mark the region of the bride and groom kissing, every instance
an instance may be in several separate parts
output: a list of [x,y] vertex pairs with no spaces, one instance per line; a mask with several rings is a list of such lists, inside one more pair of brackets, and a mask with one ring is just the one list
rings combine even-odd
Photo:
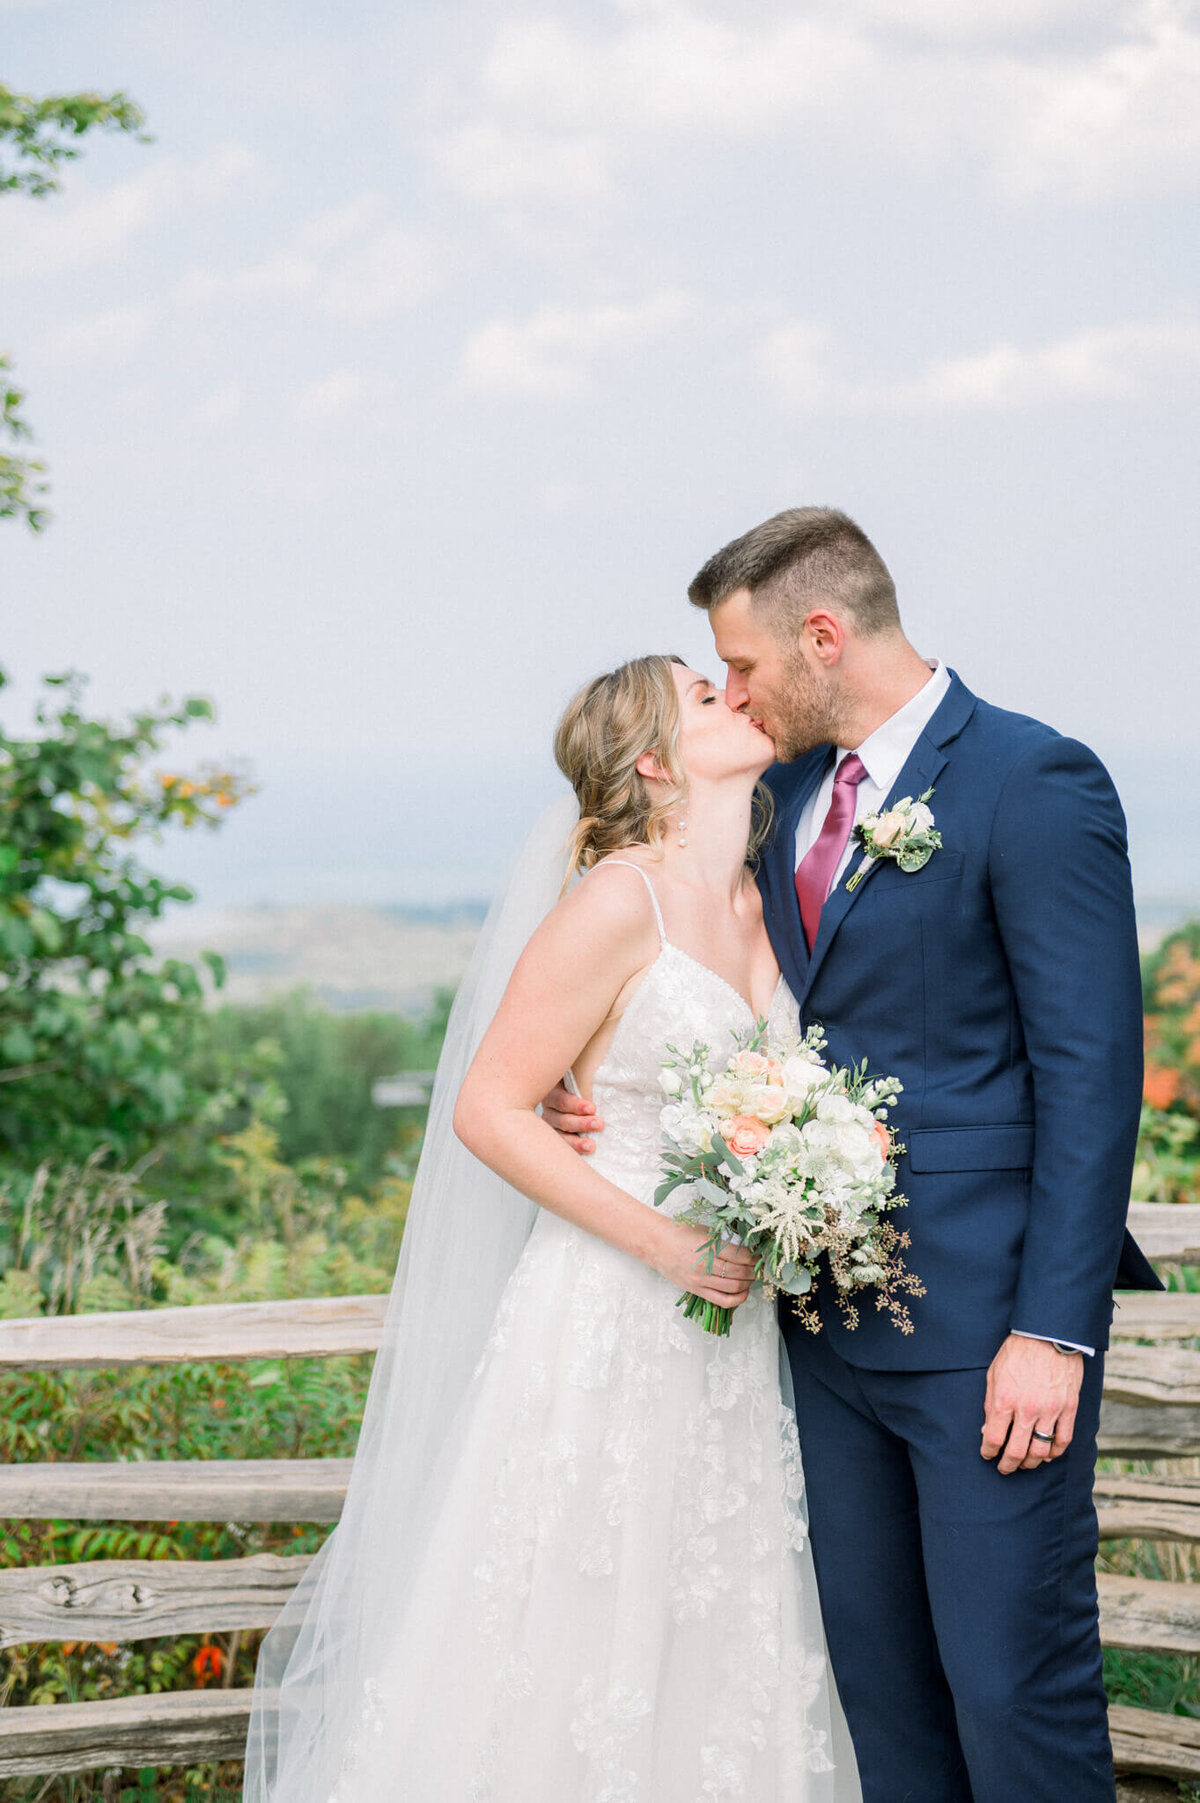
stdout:
[[[1141,1094],[1140,983],[1123,813],[1105,768],[1082,744],[979,698],[905,639],[890,573],[861,528],[838,510],[803,506],[775,516],[716,553],[690,585],[728,674],[724,691],[671,657],[642,657],[585,686],[561,719],[555,753],[573,791],[569,845],[528,850],[451,1025],[389,1318],[343,1518],[263,1650],[247,1763],[248,1803],[937,1803],[1113,1803],[1114,1785],[1098,1635],[1092,1478],[1113,1287],[1160,1287],[1124,1227]],[[867,1305],[851,1327],[817,1280],[818,1333],[764,1293],[749,1251],[730,1242],[707,1269],[703,1230],[652,1204],[661,1169],[661,1069],[668,1045],[732,1046],[757,1020],[782,1033],[821,1023],[832,1062],[890,1073],[904,1085],[893,1114],[910,1263],[922,1282],[907,1334]],[[904,859],[894,802],[921,795],[937,825],[932,856]],[[705,1337],[674,1305],[681,1288],[735,1310],[728,1338]]]

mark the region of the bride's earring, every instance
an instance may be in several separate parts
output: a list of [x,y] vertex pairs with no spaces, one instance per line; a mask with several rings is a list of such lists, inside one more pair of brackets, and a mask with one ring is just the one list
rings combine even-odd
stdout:
[[685,848],[687,843],[686,834],[687,827],[686,818],[681,811],[678,821],[678,844],[681,849]]

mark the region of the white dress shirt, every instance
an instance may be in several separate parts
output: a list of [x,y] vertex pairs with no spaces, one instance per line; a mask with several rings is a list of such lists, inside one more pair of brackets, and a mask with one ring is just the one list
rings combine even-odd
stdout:
[[[950,676],[944,665],[935,661],[930,678],[915,695],[855,748],[837,747],[833,765],[803,807],[796,828],[796,862],[798,866],[817,839],[831,804],[836,770],[853,748],[867,771],[856,792],[855,824],[880,808],[892,790],[919,737],[950,688]],[[835,888],[859,848],[852,835],[830,885]],[[1092,1357],[1094,1348],[1058,1341]],[[1052,1340],[1054,1336],[1023,1333],[1019,1337]]]
[[[919,737],[949,689],[949,673],[943,665],[936,663],[926,684],[855,749],[867,772],[857,789],[855,823],[877,810],[888,796]],[[851,749],[838,746],[834,763],[800,813],[796,834],[796,862],[798,866],[818,836],[831,803],[836,770]],[[835,888],[852,857],[859,848],[852,835],[830,886]]]

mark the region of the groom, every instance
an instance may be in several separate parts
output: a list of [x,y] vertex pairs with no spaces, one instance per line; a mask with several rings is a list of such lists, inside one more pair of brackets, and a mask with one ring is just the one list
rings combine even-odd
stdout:
[[[905,1148],[897,1184],[910,1204],[897,1219],[913,1241],[905,1261],[924,1283],[907,1337],[867,1304],[851,1331],[827,1287],[818,1297],[823,1330],[812,1336],[784,1309],[805,1464],[813,1548],[833,1666],[854,1742],[865,1803],[1113,1803],[1114,1785],[1098,1639],[1092,1478],[1113,1287],[1162,1287],[1124,1231],[1141,1090],[1141,996],[1123,813],[1108,775],[1090,750],[1045,726],[978,700],[950,670],[924,662],[904,636],[888,569],[859,526],[832,508],[796,508],[777,515],[717,552],[690,585],[728,669],[727,704],[757,719],[776,744],[774,831],[759,872],[768,932],[806,1023],[823,1023],[832,1059],[897,1076],[905,1086],[890,1125]],[[854,823],[927,791],[942,847],[916,872],[884,854],[861,875]]]
[[[1113,1286],[1161,1287],[1124,1230],[1141,1095],[1141,994],[1123,814],[1109,777],[1092,752],[1043,725],[979,701],[951,671],[925,663],[903,635],[891,576],[863,531],[836,510],[803,507],[777,515],[715,554],[690,585],[729,670],[728,704],[757,718],[777,745],[775,831],[759,877],[769,932],[806,1023],[823,1022],[832,1058],[897,1075],[905,1085],[891,1125],[907,1149],[898,1171],[912,1247],[906,1261],[925,1284],[907,1337],[869,1307],[851,1332],[827,1289],[819,1301],[824,1330],[814,1338],[784,1311],[807,1474],[812,1539],[831,1654],[869,1803],[1111,1803],[1114,1791],[1097,1623],[1092,1472]],[[853,823],[926,791],[943,846],[916,872],[883,855],[852,888],[860,858]]]

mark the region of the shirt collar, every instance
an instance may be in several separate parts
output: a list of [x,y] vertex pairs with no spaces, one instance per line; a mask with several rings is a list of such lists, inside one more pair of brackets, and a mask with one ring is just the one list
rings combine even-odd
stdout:
[[[891,789],[920,735],[940,704],[950,686],[949,673],[944,664],[936,661],[929,679],[911,699],[886,720],[855,749],[873,786],[885,794]],[[847,749],[839,746],[837,754],[838,764],[848,754]]]

